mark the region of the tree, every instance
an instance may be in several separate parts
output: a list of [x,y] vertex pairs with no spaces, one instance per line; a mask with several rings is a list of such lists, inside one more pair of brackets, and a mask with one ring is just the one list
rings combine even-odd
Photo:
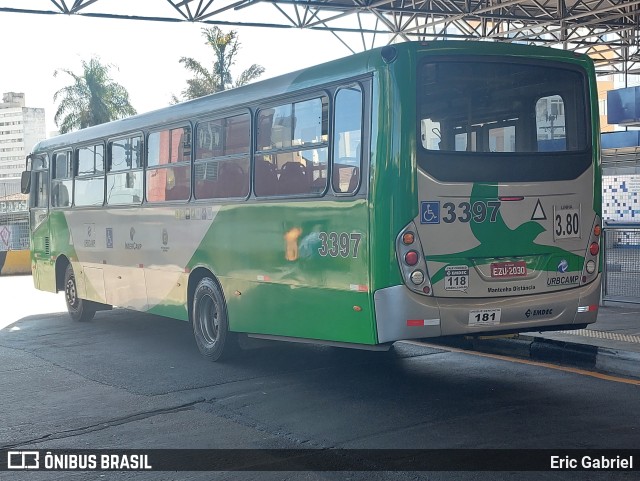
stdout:
[[[195,74],[194,78],[187,80],[187,88],[182,91],[183,100],[188,100],[247,84],[264,73],[265,69],[261,65],[254,64],[240,74],[234,83],[231,73],[231,67],[235,64],[236,56],[240,47],[236,30],[225,33],[219,28],[214,26],[210,28],[203,28],[202,32],[206,39],[206,44],[213,48],[215,56],[212,71],[207,70],[199,61],[189,57],[181,57],[179,61],[190,71]],[[174,95],[173,102],[175,103],[179,101]]]
[[74,81],[71,85],[62,88],[55,93],[53,98],[54,102],[60,100],[54,119],[61,133],[93,126],[136,114],[136,110],[130,104],[128,92],[124,87],[112,80],[109,73],[112,64],[102,64],[99,59],[94,57],[88,62],[82,61],[83,74],[78,75],[67,69],[62,69],[54,71],[54,78],[60,72],[65,73],[72,77]]

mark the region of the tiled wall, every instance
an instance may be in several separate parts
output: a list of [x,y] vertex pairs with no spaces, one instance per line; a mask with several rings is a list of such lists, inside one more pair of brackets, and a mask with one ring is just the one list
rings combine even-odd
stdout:
[[635,174],[623,175],[617,174],[615,175],[603,175],[602,183],[603,187],[603,221],[622,223],[640,223],[640,174]]
[[[602,181],[603,189],[603,218],[604,222],[640,225],[640,174],[616,174],[612,175],[603,175]],[[640,238],[637,230],[624,230],[616,230],[611,238],[614,247],[638,247],[640,244]]]

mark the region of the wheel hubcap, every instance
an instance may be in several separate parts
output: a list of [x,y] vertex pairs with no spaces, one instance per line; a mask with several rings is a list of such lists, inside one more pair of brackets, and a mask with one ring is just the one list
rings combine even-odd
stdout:
[[65,290],[66,298],[67,302],[69,306],[76,307],[77,299],[76,288],[75,283],[73,278],[70,278],[67,282]]
[[198,320],[201,334],[204,341],[209,347],[213,346],[217,342],[220,330],[219,327],[219,315],[216,303],[212,297],[208,295],[204,295],[200,300],[198,312]]

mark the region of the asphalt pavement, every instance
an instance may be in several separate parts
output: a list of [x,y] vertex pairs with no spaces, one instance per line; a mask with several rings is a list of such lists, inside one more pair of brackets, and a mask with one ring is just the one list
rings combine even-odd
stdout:
[[[640,379],[640,304],[607,302],[600,307],[596,323],[589,325],[586,329],[549,332],[530,332],[513,336],[450,340],[442,339],[425,339],[425,341],[439,343],[501,355],[506,355],[593,370],[612,375],[636,378]],[[34,289],[31,276],[11,276],[2,278],[3,283],[9,282],[25,295],[20,299],[3,299],[0,315],[0,329],[28,316],[39,314],[66,312],[63,293],[53,294]]]

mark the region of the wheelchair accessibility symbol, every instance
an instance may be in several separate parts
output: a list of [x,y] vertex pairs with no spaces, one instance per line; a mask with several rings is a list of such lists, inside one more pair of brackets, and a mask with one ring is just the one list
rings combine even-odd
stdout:
[[440,201],[421,201],[420,220],[420,224],[440,224]]

